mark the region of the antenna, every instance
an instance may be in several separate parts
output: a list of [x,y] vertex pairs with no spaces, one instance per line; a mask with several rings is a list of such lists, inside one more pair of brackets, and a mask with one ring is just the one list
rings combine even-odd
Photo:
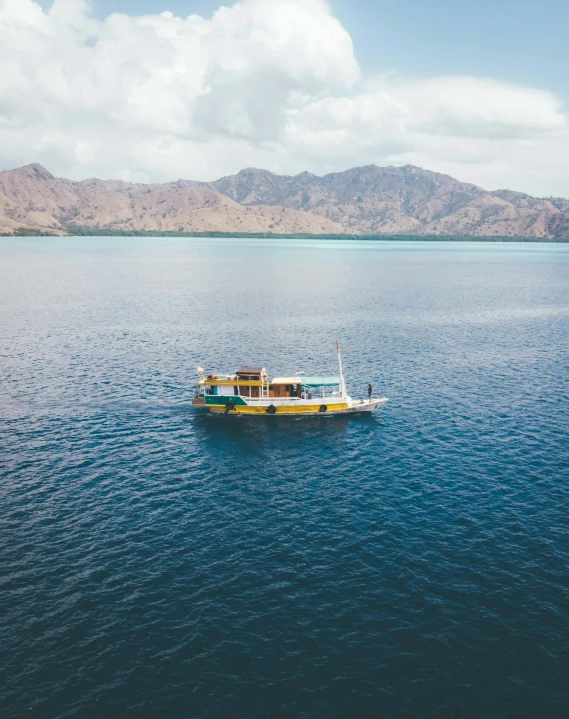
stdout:
[[337,339],[336,341],[336,349],[338,356],[339,367],[340,377],[341,382],[340,383],[340,390],[342,397],[346,397],[346,387],[344,378],[343,373],[341,355],[340,347]]

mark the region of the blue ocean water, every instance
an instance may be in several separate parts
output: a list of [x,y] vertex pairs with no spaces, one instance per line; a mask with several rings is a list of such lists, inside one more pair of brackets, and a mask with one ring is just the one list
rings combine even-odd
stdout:
[[[419,717],[569,717],[569,245],[122,238],[0,239],[0,703],[2,717],[334,718]],[[202,416],[190,408],[198,363],[208,370],[233,371],[240,364],[264,364],[271,373],[335,374],[335,338],[341,341],[347,385],[353,396],[365,396],[368,381],[391,401],[374,416],[303,418],[245,418]]]

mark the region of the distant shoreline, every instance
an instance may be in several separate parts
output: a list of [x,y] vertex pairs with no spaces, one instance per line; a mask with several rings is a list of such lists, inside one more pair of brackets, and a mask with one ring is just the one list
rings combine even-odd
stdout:
[[[489,191],[442,174],[411,166],[379,168],[373,164],[319,177],[306,172],[295,176],[283,176],[253,168],[207,183],[182,180],[166,183],[142,184],[92,178],[80,182],[56,177],[38,163],[0,173],[0,232],[10,235],[37,235],[114,236],[275,238],[282,239],[436,242],[569,242],[569,198],[539,198],[507,189]],[[536,231],[541,237],[525,236]]]
[[319,240],[371,241],[451,242],[471,242],[502,243],[506,242],[517,243],[569,243],[569,238],[549,238],[505,236],[442,235],[373,234],[369,235],[340,234],[276,233],[189,232],[132,230],[132,231],[78,227],[70,228],[62,235],[34,230],[23,229],[10,234],[0,234],[0,237],[18,238],[29,237],[150,237],[181,238],[185,237],[231,239],[296,239]]

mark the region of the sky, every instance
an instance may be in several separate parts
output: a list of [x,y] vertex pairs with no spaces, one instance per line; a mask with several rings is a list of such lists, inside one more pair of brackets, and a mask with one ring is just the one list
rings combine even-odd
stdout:
[[358,165],[418,165],[493,189],[506,187],[541,195],[569,196],[569,44],[566,39],[569,16],[569,0],[478,0],[474,3],[438,0],[243,0],[237,3],[199,0],[0,0],[0,170],[38,161],[58,175],[80,179],[91,176],[159,182],[182,178],[210,180],[252,165],[291,175],[304,170],[322,174]]
[[[569,0],[478,0],[471,2],[452,0],[333,0],[329,4],[334,13],[351,35],[359,62],[366,73],[390,70],[416,76],[432,74],[468,74],[489,76],[509,82],[532,84],[558,93],[569,101],[569,43],[566,36],[569,23]],[[94,13],[101,17],[117,11],[133,14],[157,13],[168,10],[181,16],[195,13],[210,17],[221,4],[216,0],[95,0],[92,4]],[[40,3],[47,8],[51,0]]]

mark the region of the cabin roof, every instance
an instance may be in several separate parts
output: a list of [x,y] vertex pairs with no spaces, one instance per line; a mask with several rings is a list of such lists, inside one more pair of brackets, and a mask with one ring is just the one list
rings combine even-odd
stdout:
[[339,385],[341,382],[341,378],[338,376],[328,376],[326,377],[303,377],[301,380],[301,385],[308,387],[315,387],[328,386]]
[[271,384],[286,384],[284,385],[293,384],[301,384],[301,377],[277,377],[271,380]]
[[260,375],[264,368],[260,366],[245,366],[239,368],[236,373],[238,375]]

